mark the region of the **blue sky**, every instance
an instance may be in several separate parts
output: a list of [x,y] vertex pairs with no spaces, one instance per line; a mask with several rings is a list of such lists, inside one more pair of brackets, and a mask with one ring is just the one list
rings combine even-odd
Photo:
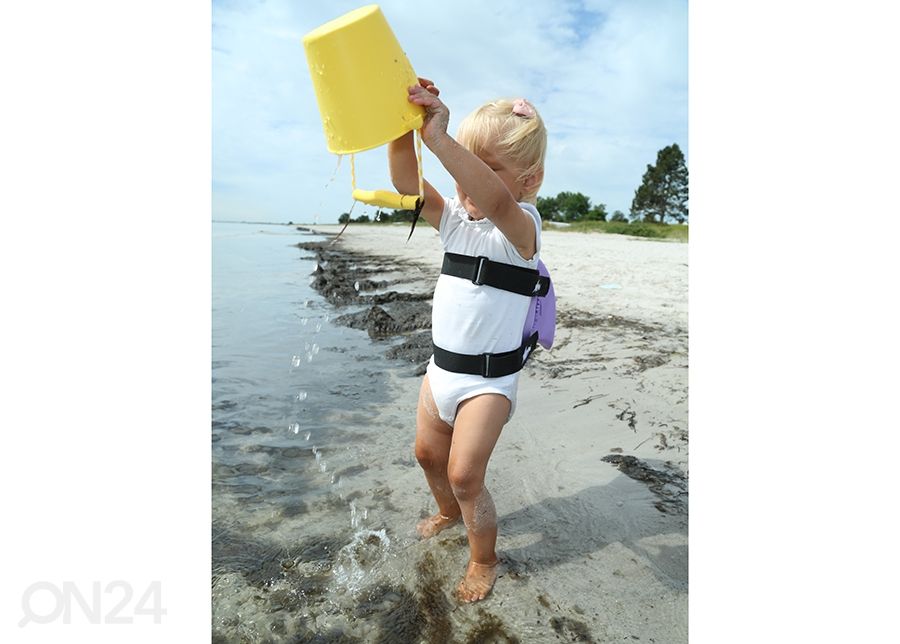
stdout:
[[[688,158],[688,36],[687,1],[675,0],[538,0],[522,4],[521,0],[459,0],[451,2],[385,0],[379,5],[417,73],[435,81],[451,111],[450,133],[467,113],[491,98],[525,96],[536,105],[546,122],[549,134],[545,181],[540,194],[548,197],[565,190],[582,192],[612,211],[627,212],[648,163],[654,163],[658,149],[676,142]],[[306,32],[365,3],[273,0],[212,2],[212,207],[213,219],[329,223],[351,208],[349,161],[328,152],[301,41]],[[357,184],[365,188],[391,188],[384,147],[356,155]],[[445,196],[454,194],[454,181],[426,150],[425,175]],[[358,203],[353,216],[373,210]]]

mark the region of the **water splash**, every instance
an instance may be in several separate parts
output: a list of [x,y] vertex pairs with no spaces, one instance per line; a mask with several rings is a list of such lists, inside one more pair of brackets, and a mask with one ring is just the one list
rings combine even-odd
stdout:
[[384,529],[376,531],[364,529],[356,532],[351,542],[345,546],[338,552],[336,564],[332,570],[336,584],[354,594],[372,582],[380,565],[387,560],[391,542]]

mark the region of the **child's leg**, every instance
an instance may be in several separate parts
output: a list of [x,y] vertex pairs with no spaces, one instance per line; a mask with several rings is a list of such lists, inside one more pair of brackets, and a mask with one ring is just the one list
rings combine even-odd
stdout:
[[500,394],[483,394],[464,401],[459,407],[455,423],[448,470],[448,477],[461,511],[467,529],[470,547],[470,560],[466,575],[458,589],[460,598],[466,601],[476,601],[485,597],[492,587],[496,577],[497,556],[495,550],[497,534],[496,513],[491,496],[484,484],[487,464],[509,414],[511,401]]
[[449,483],[447,472],[453,428],[440,419],[431,391],[427,374],[423,379],[417,409],[417,429],[415,447],[416,458],[423,469],[428,483],[439,509],[437,514],[419,522],[416,529],[422,537],[431,537],[445,528],[455,524],[460,516],[460,509]]

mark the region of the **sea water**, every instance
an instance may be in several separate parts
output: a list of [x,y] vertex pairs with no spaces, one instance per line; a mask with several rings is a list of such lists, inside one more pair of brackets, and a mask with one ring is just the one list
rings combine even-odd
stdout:
[[388,362],[365,332],[334,325],[335,310],[309,286],[317,261],[313,253],[297,247],[298,242],[322,240],[292,226],[217,222],[212,227],[212,566],[213,636],[224,641],[251,641],[317,630],[332,593],[354,593],[367,584],[389,552],[390,540],[383,530],[372,530],[367,507],[360,507],[359,492],[352,496],[343,480],[368,469],[366,449],[373,429],[371,419],[386,397]]

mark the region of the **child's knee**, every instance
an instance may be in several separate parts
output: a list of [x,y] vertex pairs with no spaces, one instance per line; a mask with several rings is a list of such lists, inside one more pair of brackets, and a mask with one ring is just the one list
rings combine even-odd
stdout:
[[415,448],[415,455],[418,462],[423,469],[430,470],[439,467],[445,467],[446,463],[442,462],[444,457],[440,451],[426,444],[417,442]]
[[448,470],[448,478],[455,497],[459,500],[473,500],[480,494],[484,484],[484,479],[482,475],[472,467],[468,467],[456,465],[452,467]]

